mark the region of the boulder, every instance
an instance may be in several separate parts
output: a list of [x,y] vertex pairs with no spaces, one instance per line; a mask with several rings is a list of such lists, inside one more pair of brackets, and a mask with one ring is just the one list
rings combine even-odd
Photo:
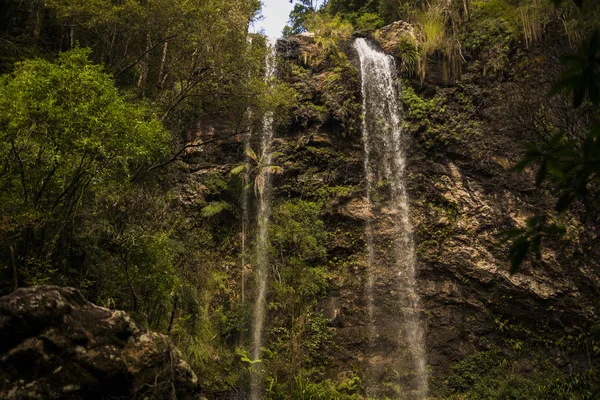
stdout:
[[376,39],[384,52],[398,56],[400,57],[398,45],[402,40],[408,40],[416,45],[418,33],[417,33],[414,25],[404,21],[397,21],[380,29],[376,35]]
[[141,329],[125,312],[98,307],[85,299],[81,292],[76,289],[51,286],[40,286],[18,289],[11,294],[0,298],[0,399],[104,399],[186,399],[199,398],[199,390],[196,376],[167,336]]
[[310,32],[305,32],[286,38],[282,38],[278,39],[276,43],[276,47],[277,55],[285,59],[296,59],[301,57],[306,50],[307,46],[314,42],[314,34]]

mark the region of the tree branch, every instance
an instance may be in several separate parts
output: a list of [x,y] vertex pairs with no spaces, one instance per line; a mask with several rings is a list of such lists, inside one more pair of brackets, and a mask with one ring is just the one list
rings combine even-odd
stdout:
[[232,134],[216,138],[210,140],[195,144],[187,144],[182,147],[172,158],[165,162],[150,167],[142,173],[136,174],[132,179],[133,182],[141,175],[146,174],[152,171],[166,166],[178,160],[181,155],[188,149],[201,147],[208,144],[216,142],[222,140],[227,139],[243,134],[248,133],[250,129],[247,129],[243,131],[236,132]]
[[170,36],[158,42],[154,45],[148,48],[133,62],[128,65],[122,69],[117,73],[114,76],[115,79],[119,77],[120,75],[134,66],[143,58],[157,47],[166,42],[178,36],[178,34],[177,34]]

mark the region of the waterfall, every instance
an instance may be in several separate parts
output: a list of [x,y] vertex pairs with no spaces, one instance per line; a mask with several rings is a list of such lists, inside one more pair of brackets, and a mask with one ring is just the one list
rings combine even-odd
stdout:
[[[400,113],[394,79],[396,69],[393,58],[372,48],[365,39],[359,38],[353,43],[360,59],[362,82],[363,112],[363,138],[365,154],[364,166],[367,182],[366,186],[367,200],[375,216],[367,224],[365,233],[366,237],[368,270],[367,295],[369,322],[369,350],[374,353],[369,360],[372,375],[376,375],[379,364],[384,366],[386,360],[390,360],[398,371],[406,377],[396,384],[401,388],[403,398],[426,398],[428,390],[423,323],[420,317],[420,300],[416,288],[416,259],[405,179],[406,156],[405,151],[405,139],[402,135]],[[392,352],[387,342],[395,342]],[[391,311],[384,306],[391,300]],[[392,300],[387,298],[393,293],[398,296]],[[397,320],[394,314],[395,308],[399,308]]]
[[[261,350],[263,339],[263,334],[266,312],[266,298],[268,274],[268,231],[271,212],[271,196],[272,188],[270,174],[265,172],[264,167],[269,166],[272,161],[271,145],[273,137],[273,111],[267,111],[263,118],[263,125],[260,134],[260,155],[257,176],[255,183],[258,187],[255,191],[258,195],[256,251],[256,295],[254,307],[254,324],[252,330],[252,344],[251,355],[253,360],[258,360],[261,356]],[[260,367],[261,362],[255,362],[252,366],[250,399],[256,400],[260,398],[262,371]],[[266,60],[265,82],[270,82],[275,75],[276,63],[276,56],[275,41],[269,38],[267,45],[270,50]]]

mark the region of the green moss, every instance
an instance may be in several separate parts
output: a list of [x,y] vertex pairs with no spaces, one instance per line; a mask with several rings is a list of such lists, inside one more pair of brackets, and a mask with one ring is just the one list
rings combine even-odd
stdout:
[[[426,120],[431,117],[434,111],[441,105],[442,101],[439,97],[435,97],[429,100],[422,98],[416,94],[413,88],[410,85],[404,84],[401,93],[401,99],[405,107],[405,118],[410,120],[421,121]],[[437,111],[443,111],[443,108]]]

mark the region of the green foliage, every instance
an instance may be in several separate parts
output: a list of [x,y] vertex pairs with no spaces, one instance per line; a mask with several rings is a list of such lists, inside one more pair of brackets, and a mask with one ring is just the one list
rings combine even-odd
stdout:
[[518,38],[518,32],[505,17],[506,13],[510,10],[509,5],[500,0],[496,0],[491,2],[474,3],[473,8],[473,23],[467,25],[462,36],[465,48],[473,52],[486,61],[486,65],[490,70],[497,71],[503,69],[508,60],[507,56],[512,46]]
[[600,387],[598,373],[595,369],[584,373],[572,374],[565,377],[556,378],[548,382],[546,386],[540,389],[537,398],[540,400],[567,400],[571,399],[586,400],[592,400],[600,397]]
[[289,15],[289,23],[292,25],[286,25],[283,30],[283,36],[286,37],[304,32],[306,30],[305,25],[308,18],[316,11],[310,5],[306,5],[301,3],[296,3],[293,9]]
[[527,374],[519,372],[519,361],[513,360],[494,351],[487,351],[475,353],[451,367],[451,372],[448,378],[448,385],[449,391],[444,398],[455,399],[493,400],[498,399],[512,400],[529,399],[592,399],[593,390],[597,390],[593,372],[569,376],[565,376],[554,368],[536,360],[538,372]]
[[554,95],[562,91],[573,94],[573,107],[576,108],[580,106],[587,94],[589,101],[596,106],[600,104],[600,32],[597,28],[588,39],[582,43],[577,53],[563,56],[560,61],[568,67],[562,73],[559,79],[550,91],[549,95]]
[[314,62],[318,65],[322,65],[327,63],[331,63],[336,66],[342,66],[348,63],[346,54],[341,50],[341,44],[350,40],[353,29],[351,24],[343,20],[338,16],[332,17],[322,13],[318,13],[313,15],[307,22],[307,29],[315,34],[315,41],[318,51],[314,56]]
[[[542,147],[529,143],[524,144],[526,151],[522,160],[514,166],[514,170],[521,171],[531,164],[538,164],[536,183],[538,187],[548,181],[557,186],[560,191],[560,196],[555,205],[556,211],[560,213],[567,211],[574,201],[583,201],[587,208],[598,205],[598,185],[600,181],[600,124],[595,123],[583,134],[574,138],[568,137],[562,132],[555,134]],[[573,108],[579,107],[585,100],[589,101],[593,114],[597,117],[600,105],[600,42],[598,30],[595,30],[587,40],[583,41],[576,54],[563,56],[562,61],[568,66],[548,94],[552,96],[564,91],[573,95]],[[540,238],[543,233],[558,234],[565,232],[552,225],[546,226],[543,216],[528,220],[528,232],[508,232],[514,239],[509,250],[509,257],[511,261],[511,271],[516,272],[531,249],[540,256]]]
[[104,196],[127,189],[136,170],[160,158],[168,147],[169,135],[148,108],[128,103],[117,91],[112,80],[101,68],[88,62],[89,50],[79,49],[62,54],[56,64],[37,59],[18,64],[13,74],[2,77],[0,83],[0,153],[5,161],[0,179],[0,208],[5,220],[0,231],[0,236],[17,244],[18,257],[25,266],[51,261],[59,243],[71,228],[82,209],[95,206],[97,201]]
[[245,150],[246,162],[235,167],[230,171],[230,175],[241,179],[243,183],[243,191],[253,186],[256,198],[260,198],[263,196],[265,181],[272,175],[283,173],[283,168],[274,164],[281,154],[277,153],[265,153],[258,155],[252,148],[248,147]]
[[505,368],[508,362],[497,353],[489,350],[489,352],[484,352],[476,353],[468,358],[451,367],[451,372],[448,378],[448,387],[454,392],[466,392],[472,390],[474,385],[481,385],[484,377],[491,374],[496,370]]
[[310,377],[296,376],[294,382],[291,394],[290,399],[309,400],[358,400],[362,398],[359,394],[347,393],[345,390],[350,388],[351,393],[354,390],[356,383],[355,379],[349,382],[343,382],[337,386],[330,379],[326,379],[319,382],[315,382]]
[[536,259],[541,260],[541,250],[542,240],[547,237],[559,236],[565,232],[565,228],[552,224],[548,224],[540,217],[532,217],[527,219],[526,224],[526,228],[515,228],[503,231],[502,233],[506,240],[513,240],[509,252],[509,259],[511,263],[510,273],[516,273],[529,252],[535,253]]
[[402,76],[409,78],[417,74],[419,66],[419,59],[420,55],[417,43],[413,37],[405,34],[400,37],[397,44],[397,52],[399,55],[399,67]]
[[305,263],[322,259],[326,254],[324,245],[327,238],[324,223],[320,218],[321,206],[315,202],[297,201],[287,201],[278,206],[274,214],[269,236],[273,250],[273,256],[281,257],[283,261],[297,263]]
[[424,99],[417,95],[412,87],[408,85],[403,85],[401,92],[401,99],[406,109],[406,118],[414,120],[425,120],[430,117],[433,112],[439,107],[441,100],[440,98],[435,97],[429,100]]
[[357,127],[361,125],[359,122],[361,113],[360,100],[352,90],[353,84],[358,86],[358,80],[354,69],[340,67],[336,67],[329,73],[327,73],[325,82],[322,88],[323,94],[323,99],[328,112],[335,120],[339,122],[339,133],[343,136],[351,136],[357,133]]
[[356,19],[353,24],[357,29],[361,30],[372,31],[380,28],[384,26],[384,21],[382,17],[376,13],[368,12],[360,13]]
[[268,347],[266,351],[266,365],[270,387],[267,392],[270,398],[277,399],[298,398],[289,396],[290,390],[299,390],[296,395],[316,395],[324,388],[319,384],[311,382],[308,386],[298,388],[296,384],[305,384],[296,379],[305,371],[316,369],[317,372],[328,363],[333,345],[333,330],[321,313],[316,311],[317,302],[322,296],[328,286],[325,269],[318,264],[325,258],[327,234],[321,216],[321,206],[317,203],[298,200],[282,202],[274,211],[272,224],[269,229],[271,261],[273,268],[272,290],[269,299],[269,308],[274,316],[269,333]]
[[210,203],[202,209],[201,214],[204,217],[211,217],[226,211],[232,210],[232,205],[224,201],[215,201]]

